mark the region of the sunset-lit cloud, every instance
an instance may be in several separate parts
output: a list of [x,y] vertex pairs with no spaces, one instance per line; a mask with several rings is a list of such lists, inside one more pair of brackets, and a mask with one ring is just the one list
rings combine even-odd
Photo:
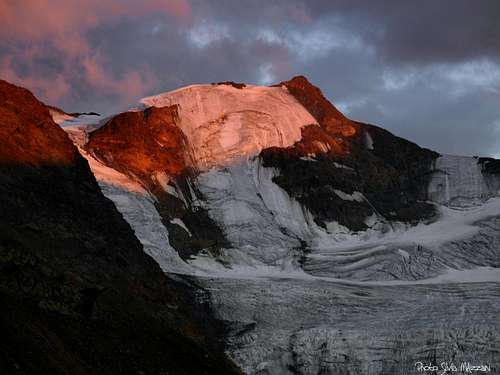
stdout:
[[497,129],[500,118],[500,22],[500,2],[493,0],[477,2],[450,0],[421,2],[393,0],[247,0],[86,0],[0,0],[0,77],[29,88],[43,100],[71,111],[97,111],[107,114],[133,106],[139,97],[174,89],[188,84],[229,80],[260,84],[272,84],[299,74],[305,75],[352,118],[381,125],[398,134],[439,151],[482,154],[500,153],[500,133]]
[[[161,14],[188,22],[191,16],[191,6],[184,0],[148,0],[144,1],[124,0],[109,1],[91,0],[84,1],[58,0],[9,0],[0,3],[0,36],[9,50],[0,57],[0,77],[32,89],[48,101],[57,102],[71,93],[71,84],[87,84],[90,88],[107,95],[115,95],[125,103],[144,94],[157,83],[150,72],[131,69],[116,75],[110,67],[112,63],[104,57],[100,51],[89,44],[86,33],[106,22],[118,22],[123,18],[138,18],[153,14]],[[61,67],[50,76],[43,73],[43,61],[55,58],[47,53],[47,48],[56,52]],[[20,61],[24,66],[22,70],[18,68]]]

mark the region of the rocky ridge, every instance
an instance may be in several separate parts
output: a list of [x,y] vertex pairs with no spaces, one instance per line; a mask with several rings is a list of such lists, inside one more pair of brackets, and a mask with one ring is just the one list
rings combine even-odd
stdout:
[[219,339],[224,335],[225,325],[213,318],[203,290],[185,279],[166,276],[155,261],[144,253],[143,247],[111,201],[104,197],[87,163],[62,129],[53,122],[48,109],[28,91],[0,80],[0,255],[0,298],[3,307],[0,313],[0,372],[11,374],[110,374],[118,373],[143,374],[175,373],[179,374],[238,373],[237,368],[222,354],[223,344]]

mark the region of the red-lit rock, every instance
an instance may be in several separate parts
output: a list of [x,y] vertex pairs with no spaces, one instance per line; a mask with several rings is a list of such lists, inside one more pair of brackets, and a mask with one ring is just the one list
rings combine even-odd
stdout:
[[123,173],[138,177],[150,187],[154,183],[152,177],[156,172],[163,172],[172,177],[182,174],[186,168],[185,154],[187,141],[180,128],[176,126],[177,106],[159,108],[152,107],[142,111],[121,113],[114,117],[102,127],[90,133],[86,149],[110,166]]
[[320,89],[313,85],[303,76],[297,76],[288,81],[283,82],[279,84],[285,86],[294,97],[305,107],[324,129],[334,135],[341,135],[347,137],[355,136],[357,130],[357,126],[339,111],[325,98]]
[[46,106],[35,98],[32,93],[25,89],[0,80],[0,165],[11,165],[28,164],[36,166],[45,165],[67,165],[75,162],[78,152],[62,129],[54,123]]

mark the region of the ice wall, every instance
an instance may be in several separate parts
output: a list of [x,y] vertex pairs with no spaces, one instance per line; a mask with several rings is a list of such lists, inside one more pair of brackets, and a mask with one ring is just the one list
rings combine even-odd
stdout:
[[484,200],[497,195],[497,190],[490,188],[491,184],[487,184],[486,180],[492,176],[484,176],[477,158],[473,157],[442,155],[435,161],[434,171],[429,184],[428,191],[429,199],[438,203],[447,205],[460,207],[481,204]]

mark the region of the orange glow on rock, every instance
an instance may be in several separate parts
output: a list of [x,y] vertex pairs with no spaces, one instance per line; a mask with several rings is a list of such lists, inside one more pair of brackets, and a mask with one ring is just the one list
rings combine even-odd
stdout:
[[25,164],[37,167],[47,165],[69,165],[74,163],[79,156],[76,148],[69,139],[66,134],[58,125],[54,123],[46,106],[35,98],[31,92],[25,89],[0,80],[0,165],[4,166]]
[[185,136],[175,123],[177,116],[177,106],[157,108],[153,107],[142,111],[121,113],[113,118],[104,126],[91,133],[87,144],[85,148],[109,166],[125,174],[140,177],[152,183],[156,172],[163,172],[170,176],[180,175],[185,170],[186,166],[184,157],[186,141]]
[[339,111],[325,98],[320,89],[313,85],[304,76],[298,76],[280,84],[286,86],[290,93],[305,107],[324,129],[334,136],[353,137],[357,134],[357,127],[355,123],[346,117]]

